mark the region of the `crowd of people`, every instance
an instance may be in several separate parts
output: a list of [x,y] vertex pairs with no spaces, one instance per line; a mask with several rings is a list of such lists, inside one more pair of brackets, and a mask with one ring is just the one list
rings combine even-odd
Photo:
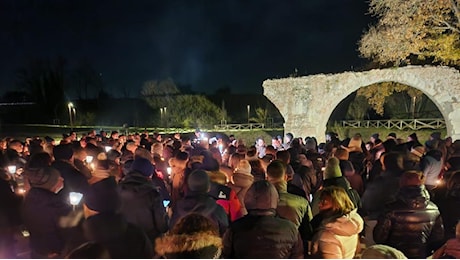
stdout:
[[269,145],[260,137],[252,143],[223,134],[208,138],[198,130],[191,136],[176,134],[169,136],[149,132],[126,134],[93,131],[79,135],[73,131],[63,136],[59,143],[47,136],[19,140],[7,137],[0,141],[0,258],[17,258],[16,234],[22,234],[28,237],[31,258],[307,258],[460,258],[460,140],[453,141],[450,137],[442,138],[439,132],[432,133],[429,139],[422,143],[414,132],[404,140],[391,133],[382,139],[377,132],[366,141],[359,133],[341,140],[337,134],[328,132],[324,143],[318,143],[315,137],[296,137],[291,133],[273,137]]

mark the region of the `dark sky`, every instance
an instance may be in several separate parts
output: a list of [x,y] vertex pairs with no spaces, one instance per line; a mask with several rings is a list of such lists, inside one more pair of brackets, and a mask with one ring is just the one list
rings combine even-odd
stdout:
[[121,96],[121,87],[128,88],[131,96],[138,95],[143,83],[148,80],[161,80],[170,77],[178,84],[190,84],[194,91],[212,93],[222,86],[229,86],[234,93],[262,93],[262,83],[265,79],[285,77],[297,70],[300,75],[346,71],[364,65],[367,61],[359,58],[356,44],[362,33],[368,26],[371,18],[367,15],[367,3],[363,0],[278,0],[274,1],[202,0],[185,0],[181,1],[167,0],[112,0],[0,0],[0,91],[14,88],[15,71],[33,59],[54,59],[60,55],[67,60],[69,69],[86,60],[102,77],[106,90]]

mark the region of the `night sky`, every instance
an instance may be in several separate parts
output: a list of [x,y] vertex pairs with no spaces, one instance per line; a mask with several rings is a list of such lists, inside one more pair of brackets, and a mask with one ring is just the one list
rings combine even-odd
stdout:
[[217,89],[226,86],[230,87],[234,93],[263,93],[262,83],[265,79],[287,77],[297,69],[299,75],[348,71],[363,66],[367,61],[359,57],[356,44],[364,30],[368,28],[371,18],[367,13],[367,2],[359,0],[282,0],[270,1],[202,0],[164,1],[148,0],[35,0],[0,0],[0,92],[13,89],[17,69],[26,65],[28,61],[35,59],[54,59],[58,56],[65,57],[69,70],[82,61],[88,62],[101,76],[107,91],[115,95],[121,95],[121,88],[129,88],[130,96],[137,96],[144,82],[148,80],[161,80],[170,77],[177,83],[191,86],[194,91],[212,93]]

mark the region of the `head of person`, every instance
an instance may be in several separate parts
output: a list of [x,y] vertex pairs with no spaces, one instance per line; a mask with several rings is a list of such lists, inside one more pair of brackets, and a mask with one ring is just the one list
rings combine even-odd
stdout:
[[53,153],[55,160],[70,161],[73,159],[73,155],[74,153],[71,144],[62,144],[55,146],[53,149]]
[[272,183],[283,181],[285,181],[287,176],[286,175],[286,165],[283,161],[279,160],[273,160],[267,167],[267,173],[266,171],[267,176],[267,180]]
[[319,198],[320,198],[319,205],[319,211],[323,214],[330,216],[335,216],[339,217],[349,213],[355,208],[353,203],[344,189],[340,187],[336,186],[328,186],[321,190]]
[[397,173],[402,171],[403,169],[404,157],[401,153],[397,152],[390,152],[388,153],[384,153],[381,157],[380,159],[382,163],[382,168],[383,170]]
[[407,170],[409,171],[405,171],[401,176],[400,181],[400,187],[420,186],[423,185],[424,181],[424,176],[422,171],[416,170]]
[[367,247],[363,250],[359,258],[362,259],[407,259],[407,257],[399,250],[390,246],[381,244],[376,244]]
[[155,251],[158,255],[167,258],[186,259],[193,259],[200,258],[211,259],[220,258],[221,252],[223,246],[222,239],[219,235],[218,227],[209,218],[197,213],[191,213],[181,218],[171,229],[171,230],[162,237],[156,239],[155,244]]
[[245,195],[244,199],[244,203],[246,208],[250,214],[275,214],[279,199],[279,194],[275,187],[269,181],[265,180],[261,180],[253,183],[252,184]]
[[64,180],[61,176],[60,172],[56,169],[52,167],[47,166],[39,169],[38,171],[28,174],[29,184],[34,188],[38,188],[47,190],[56,194],[64,188]]
[[190,174],[187,179],[187,185],[188,189],[190,192],[199,193],[207,193],[210,189],[210,178],[206,171],[199,169],[197,169],[190,173]]
[[109,177],[101,180],[90,185],[84,197],[84,214],[86,218],[88,218],[94,215],[102,213],[109,214],[116,214],[119,210],[121,206],[121,199],[117,189],[117,184],[114,177]]
[[133,161],[131,165],[131,170],[132,172],[136,172],[141,174],[145,177],[147,178],[151,177],[154,173],[155,172],[155,168],[151,162],[151,161],[143,157],[136,157]]
[[332,157],[328,159],[324,172],[324,179],[330,179],[339,177],[343,176],[340,167],[340,163],[339,159],[335,157]]

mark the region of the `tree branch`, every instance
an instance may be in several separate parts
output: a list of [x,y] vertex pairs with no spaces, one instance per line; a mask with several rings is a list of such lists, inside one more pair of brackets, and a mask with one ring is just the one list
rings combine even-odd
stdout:
[[452,7],[452,8],[454,11],[455,16],[457,19],[457,23],[459,23],[460,25],[460,12],[458,4],[458,0],[450,0]]

